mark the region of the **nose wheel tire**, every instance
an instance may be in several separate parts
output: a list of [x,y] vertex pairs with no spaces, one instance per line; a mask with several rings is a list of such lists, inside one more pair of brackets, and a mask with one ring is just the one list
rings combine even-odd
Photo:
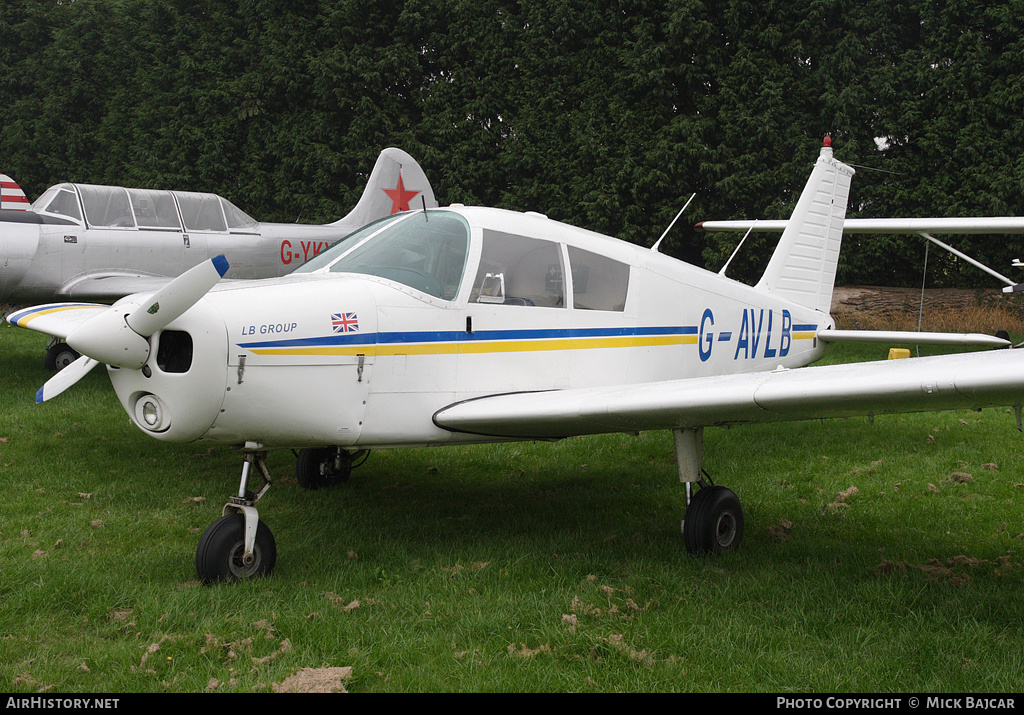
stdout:
[[196,553],[196,568],[199,578],[205,583],[210,584],[221,581],[245,580],[270,575],[276,561],[276,542],[270,530],[261,520],[258,525],[253,551],[249,559],[245,558],[245,517],[240,513],[234,513],[223,516],[212,523],[200,539]]
[[687,549],[693,554],[712,554],[734,550],[739,546],[743,533],[743,514],[738,497],[730,490],[721,486],[708,486],[699,490],[692,500],[686,512],[683,529]]

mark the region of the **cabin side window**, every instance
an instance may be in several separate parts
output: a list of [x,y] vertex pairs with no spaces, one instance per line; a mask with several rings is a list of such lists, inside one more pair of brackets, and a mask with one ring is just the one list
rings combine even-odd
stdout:
[[87,185],[78,185],[85,210],[86,220],[91,227],[112,228],[133,228],[135,224],[129,201],[127,192],[124,188]]
[[557,243],[484,229],[480,264],[470,297],[471,302],[526,306],[553,307],[565,307],[563,268],[560,247]]
[[219,197],[213,194],[185,192],[173,192],[178,202],[186,231],[212,231],[225,232],[227,228],[221,206]]
[[568,250],[573,288],[573,308],[587,310],[624,311],[629,283],[630,269],[628,265],[601,255],[570,246]]
[[255,231],[258,225],[258,222],[236,206],[222,197],[221,201],[229,230],[236,232],[240,232]]
[[129,189],[128,192],[137,225],[142,228],[181,230],[181,225],[172,195],[169,191],[162,191],[138,189]]

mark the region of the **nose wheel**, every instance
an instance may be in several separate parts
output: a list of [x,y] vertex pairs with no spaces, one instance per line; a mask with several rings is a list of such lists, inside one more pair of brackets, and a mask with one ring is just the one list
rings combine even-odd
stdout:
[[254,544],[251,550],[246,549],[246,518],[243,513],[237,512],[220,517],[212,524],[201,537],[196,553],[196,569],[200,579],[208,584],[224,581],[245,580],[265,576],[271,572],[276,562],[276,544],[270,529],[262,522],[257,522]]
[[[227,581],[250,579],[270,575],[276,562],[276,543],[272,533],[265,523],[261,522],[255,505],[271,486],[271,479],[265,463],[266,452],[249,450],[245,455],[241,481],[237,495],[224,506],[223,515],[207,528],[197,546],[195,561],[197,576],[206,584]],[[248,489],[248,481],[254,465],[264,484],[254,492]]]

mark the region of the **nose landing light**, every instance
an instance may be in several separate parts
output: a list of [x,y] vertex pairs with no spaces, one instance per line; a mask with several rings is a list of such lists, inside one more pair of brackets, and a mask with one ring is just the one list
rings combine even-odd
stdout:
[[136,399],[133,411],[136,423],[146,431],[155,433],[164,432],[169,428],[171,423],[169,411],[160,399],[154,395],[146,393],[141,395]]

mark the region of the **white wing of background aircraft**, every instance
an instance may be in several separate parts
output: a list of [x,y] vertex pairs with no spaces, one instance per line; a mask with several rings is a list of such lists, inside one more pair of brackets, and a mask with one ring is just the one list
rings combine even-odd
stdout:
[[[961,258],[1005,283],[1004,292],[1024,290],[1024,285],[1016,282],[934,237],[933,234],[966,235],[970,234],[1001,235],[1024,234],[1024,217],[953,217],[949,218],[877,218],[845,219],[843,227],[844,234],[916,234],[947,251]],[[717,220],[698,223],[696,229],[708,232],[783,232],[788,224],[788,220]]]

